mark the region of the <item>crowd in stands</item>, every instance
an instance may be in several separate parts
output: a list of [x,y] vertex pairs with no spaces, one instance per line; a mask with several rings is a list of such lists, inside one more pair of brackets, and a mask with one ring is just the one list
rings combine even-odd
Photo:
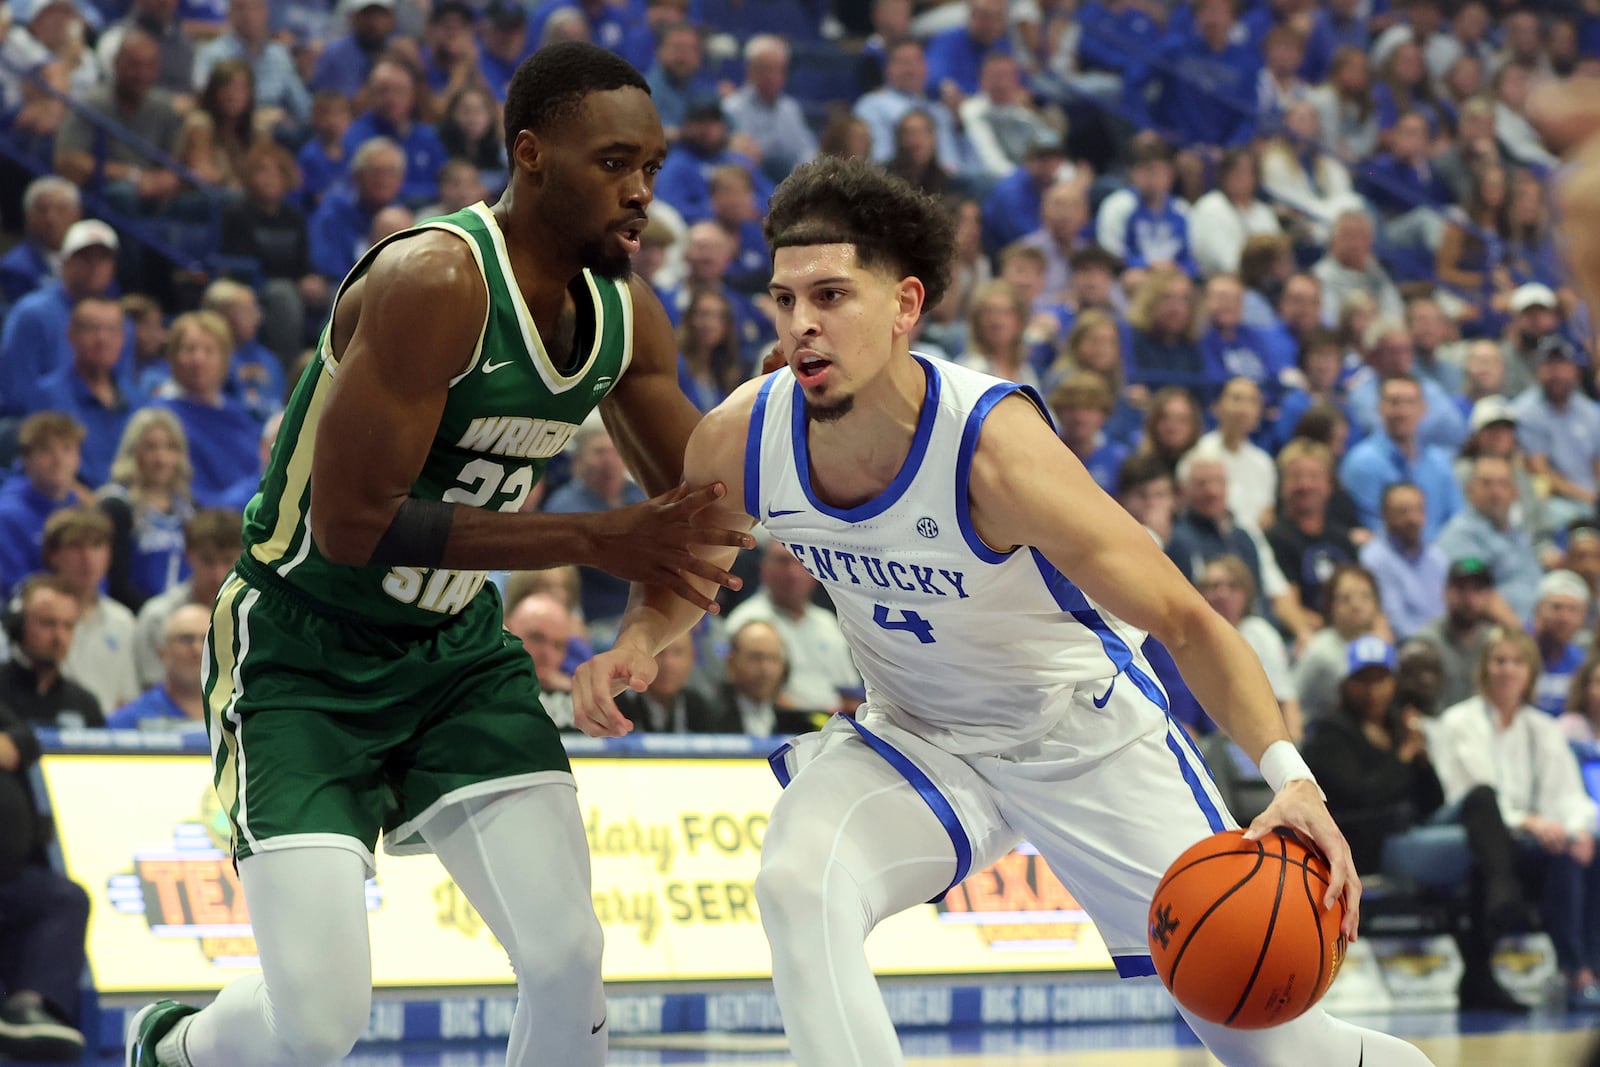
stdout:
[[[14,0],[0,22],[0,111],[12,169],[35,164],[0,271],[0,438],[17,459],[0,492],[0,594],[13,598],[0,702],[33,725],[193,726],[201,717],[196,669],[208,606],[238,549],[240,518],[276,436],[276,422],[343,276],[371,245],[419,220],[494,198],[507,182],[499,110],[515,65],[543,43],[588,38],[644,70],[672,145],[635,263],[678,329],[683,391],[705,411],[754,373],[774,339],[760,212],[776,181],[818,152],[865,157],[947,203],[959,245],[948,297],[925,312],[913,347],[1038,389],[1068,447],[1259,653],[1284,713],[1368,872],[1468,890],[1476,930],[1462,1002],[1511,1007],[1487,973],[1486,938],[1540,921],[1553,937],[1575,1007],[1600,1008],[1600,864],[1595,863],[1596,810],[1579,771],[1600,734],[1600,369],[1588,319],[1563,268],[1551,189],[1559,167],[1524,114],[1531,88],[1548,78],[1600,72],[1600,7],[1510,0],[872,0],[352,0]],[[773,543],[742,562],[748,592],[661,656],[656,682],[624,709],[644,731],[774,734],[809,729],[864,699],[844,638],[807,564]],[[524,642],[558,724],[571,725],[571,670],[613,634],[627,588],[604,574],[559,570],[500,576],[508,628]],[[601,425],[586,425],[527,506],[573,513],[642,500]],[[169,267],[139,226],[215,220],[208,284]],[[1178,719],[1198,737],[1214,730],[1159,646],[1146,646]]]

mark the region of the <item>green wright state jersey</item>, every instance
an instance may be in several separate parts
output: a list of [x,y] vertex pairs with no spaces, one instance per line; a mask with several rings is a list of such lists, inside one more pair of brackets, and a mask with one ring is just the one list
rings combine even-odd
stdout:
[[[377,244],[363,256],[340,286],[340,294],[364,274],[381,247],[424,229],[444,230],[463,239],[472,251],[487,286],[489,308],[479,344],[467,368],[451,382],[448,399],[423,469],[410,489],[413,496],[508,512],[518,511],[553,456],[560,452],[628,367],[632,352],[632,304],[627,285],[585,271],[575,283],[580,331],[590,346],[566,374],[555,368],[547,354],[512,274],[502,231],[488,207],[480,203],[447,216],[426,220]],[[313,360],[292,392],[261,488],[246,508],[241,572],[246,579],[282,582],[329,613],[377,625],[436,626],[460,611],[485,588],[486,572],[434,568],[336,565],[325,559],[312,539],[308,518],[313,451],[327,396],[339,366],[332,352],[332,314]],[[337,448],[337,427],[326,440]]]

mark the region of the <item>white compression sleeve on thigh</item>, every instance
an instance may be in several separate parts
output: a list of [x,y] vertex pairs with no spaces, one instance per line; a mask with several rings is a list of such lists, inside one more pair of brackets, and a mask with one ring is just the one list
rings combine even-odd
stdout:
[[[328,1067],[344,1058],[368,1024],[371,995],[370,956],[365,898],[366,863],[356,852],[335,847],[306,847],[256,854],[240,861],[239,870],[263,970],[224,987],[212,1005],[186,1021],[179,1038],[192,1067]],[[164,1062],[180,1062],[157,1049]]]
[[781,796],[764,840],[761,869],[756,886],[762,920],[772,950],[774,986],[795,1061],[802,1067],[896,1067],[904,1062],[894,1028],[863,950],[867,934],[881,919],[928,900],[946,887],[955,870],[955,850],[946,831],[910,784],[864,744],[837,744],[805,767]]
[[587,838],[572,785],[558,782],[450,805],[420,828],[423,836],[506,951],[516,973],[519,995],[506,1054],[509,1067],[602,1067],[607,1048],[605,995],[600,973],[602,934],[593,906]]
[[1180,1012],[1203,1043],[1227,1067],[1405,1067],[1431,1067],[1431,1061],[1416,1047],[1400,1039],[1336,1019],[1317,1006],[1290,1022],[1267,1030],[1237,1030],[1198,1020],[1180,1007]]

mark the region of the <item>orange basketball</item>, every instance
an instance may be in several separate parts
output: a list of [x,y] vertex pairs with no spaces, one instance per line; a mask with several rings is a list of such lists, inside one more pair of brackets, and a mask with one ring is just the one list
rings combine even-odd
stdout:
[[1240,830],[1220,832],[1195,844],[1175,860],[1158,886],[1150,907],[1148,936],[1156,972],[1184,1009],[1205,1020],[1239,1029],[1260,1029],[1284,1023],[1302,1014],[1326,992],[1342,963],[1346,945],[1340,929],[1346,910],[1342,898],[1332,910],[1321,906],[1331,875],[1325,858],[1282,830],[1257,841],[1245,841]]

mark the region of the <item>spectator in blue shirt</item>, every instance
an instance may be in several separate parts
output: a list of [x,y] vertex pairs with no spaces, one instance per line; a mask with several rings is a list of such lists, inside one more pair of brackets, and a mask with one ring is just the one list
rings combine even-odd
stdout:
[[950,104],[977,91],[983,59],[993,51],[1011,53],[1012,47],[1007,32],[1008,9],[1006,0],[967,0],[968,15],[964,24],[938,33],[929,39],[927,51],[927,93]]
[[717,292],[729,304],[735,321],[739,351],[751,363],[757,363],[772,332],[770,324],[749,299],[733,289],[727,282],[728,271],[736,251],[734,240],[716,223],[708,219],[690,226],[685,240],[684,261],[686,272],[680,284],[661,293],[664,308],[674,327],[680,326],[694,296],[705,291]]
[[225,393],[233,338],[225,319],[213,311],[196,311],[179,316],[172,325],[169,353],[173,380],[155,404],[172,412],[182,425],[188,440],[193,471],[192,491],[195,502],[202,507],[213,506],[234,484],[256,470],[258,442],[262,426],[241,403]]
[[1078,8],[1077,18],[1081,31],[1077,48],[1077,69],[1082,75],[1107,74],[1117,76],[1120,89],[1120,77],[1137,61],[1135,57],[1142,52],[1153,51],[1157,46],[1162,30],[1143,5],[1135,0],[1089,0]]
[[762,232],[760,207],[755,203],[753,181],[748,171],[736,165],[726,164],[714,169],[710,182],[712,215],[711,220],[723,229],[735,246],[734,258],[726,276],[728,284],[738,291],[749,294],[765,294],[771,273],[771,255]]
[[858,97],[853,107],[853,113],[867,123],[872,137],[872,159],[885,164],[896,154],[896,128],[902,118],[912,110],[924,111],[936,127],[938,148],[937,159],[943,168],[953,174],[963,169],[966,157],[961,134],[954,113],[926,92],[927,64],[922,44],[912,39],[896,43],[887,54],[883,87]]
[[329,42],[319,56],[311,77],[309,88],[314,91],[334,90],[351,99],[360,92],[375,64],[382,56],[395,32],[395,0],[357,0],[349,12],[349,33]]
[[716,82],[704,68],[704,51],[699,29],[689,23],[675,23],[662,30],[654,54],[654,62],[648,67],[646,78],[668,140],[676,140],[691,103],[716,93]]
[[1372,90],[1372,99],[1380,130],[1389,131],[1403,114],[1415,111],[1424,117],[1430,135],[1439,133],[1441,126],[1440,109],[1436,101],[1421,47],[1413,37],[1401,41],[1379,64],[1379,73]]
[[1431,163],[1432,148],[1427,120],[1420,112],[1412,111],[1399,117],[1389,131],[1390,150],[1376,157],[1358,171],[1356,186],[1383,218],[1383,236],[1388,243],[1436,250],[1444,234],[1444,218],[1440,211],[1453,200],[1450,190]]
[[1078,371],[1065,379],[1051,391],[1048,402],[1056,421],[1061,439],[1082,463],[1096,483],[1110,495],[1118,493],[1118,472],[1130,453],[1129,447],[1107,438],[1104,427],[1115,409],[1115,398],[1107,381],[1094,371]]
[[1347,398],[1342,384],[1344,365],[1344,346],[1336,332],[1315,326],[1298,343],[1299,355],[1297,359],[1301,382],[1282,394],[1273,434],[1274,441],[1281,444],[1290,440],[1302,416],[1316,405],[1330,404],[1343,411],[1346,422],[1350,422]]
[[1585,659],[1584,647],[1575,640],[1584,628],[1590,602],[1590,590],[1583,577],[1569,570],[1559,569],[1545,574],[1538,582],[1536,599],[1532,614],[1530,632],[1539,651],[1542,666],[1531,703],[1554,718],[1565,713],[1572,678]]
[[1422,490],[1413,483],[1402,481],[1386,486],[1381,498],[1383,526],[1360,550],[1359,562],[1377,578],[1381,609],[1398,641],[1416,634],[1426,624],[1446,613],[1444,593],[1450,561],[1439,547],[1424,537],[1426,503]]
[[772,193],[772,184],[750,157],[728,148],[728,124],[720,103],[713,96],[695,101],[686,114],[678,143],[666,160],[656,178],[655,196],[677,209],[687,223],[692,224],[710,218],[710,177],[717,165],[736,163],[750,172],[758,205],[767,203]]
[[194,84],[197,90],[203,87],[214,66],[221,61],[232,59],[245,62],[253,73],[257,117],[271,120],[271,125],[303,128],[310,118],[311,99],[287,47],[272,37],[269,25],[267,0],[232,0],[228,5],[229,31],[199,47],[195,57]]
[[1426,409],[1422,385],[1409,373],[1397,373],[1382,381],[1379,405],[1381,428],[1348,450],[1340,466],[1340,481],[1356,502],[1361,526],[1374,530],[1379,522],[1382,493],[1388,485],[1402,481],[1414,483],[1422,489],[1427,505],[1425,536],[1433,539],[1462,506],[1462,493],[1453,471],[1451,450],[1422,443],[1417,433]]
[[1407,326],[1398,320],[1379,318],[1368,326],[1361,340],[1366,365],[1350,377],[1347,383],[1348,406],[1354,425],[1366,433],[1375,432],[1382,421],[1379,398],[1383,381],[1398,374],[1415,377],[1421,389],[1426,410],[1417,431],[1418,442],[1423,445],[1437,445],[1454,455],[1468,435],[1467,422],[1453,396],[1434,380],[1416,374],[1414,341]]
[[65,178],[55,175],[46,175],[30,182],[23,196],[24,237],[0,259],[0,303],[13,304],[55,278],[61,258],[61,248],[67,230],[81,218],[80,195],[78,188]]
[[17,583],[42,567],[43,528],[47,519],[57,510],[78,505],[81,501],[76,489],[85,430],[73,417],[63,412],[47,411],[28,416],[18,429],[22,477],[15,477],[0,486],[0,596],[9,596]]
[[125,324],[119,303],[106,298],[90,297],[79,302],[72,311],[67,334],[73,354],[72,362],[41,381],[34,398],[33,409],[61,411],[72,415],[85,429],[79,472],[82,483],[95,489],[109,478],[112,461],[138,398],[126,395],[114,377],[124,340]]
[[351,167],[351,189],[337,188],[325,197],[309,222],[312,264],[318,273],[335,284],[345,276],[369,246],[374,218],[384,208],[396,205],[405,176],[405,158],[399,146],[387,138],[379,137],[366,142],[355,152]]
[[1365,53],[1371,42],[1371,35],[1363,12],[1364,0],[1326,0],[1313,13],[1311,30],[1307,38],[1301,75],[1308,83],[1319,84],[1326,79],[1333,54],[1341,47],[1353,47]]
[[344,145],[346,157],[354,160],[361,145],[377,137],[385,137],[399,145],[405,157],[405,177],[400,190],[400,199],[415,207],[426,202],[435,194],[438,173],[448,156],[433,126],[418,120],[419,85],[417,73],[401,61],[385,59],[374,65],[366,87],[371,109],[355,119],[345,134]]
[[494,0],[485,9],[478,27],[480,42],[478,65],[481,76],[499,104],[504,104],[508,87],[517,67],[532,51],[528,41],[526,9],[516,0]]
[[529,18],[527,40],[530,51],[546,43],[546,27],[552,15],[561,10],[571,10],[580,14],[587,29],[587,40],[608,50],[620,53],[625,41],[628,24],[642,15],[643,7],[632,3],[618,4],[610,0],[547,0],[535,8]]
[[1045,191],[1056,179],[1065,160],[1065,154],[1058,137],[1052,134],[1039,136],[1031,142],[1021,164],[996,184],[984,202],[982,212],[984,250],[992,254],[1040,227],[1042,202]]
[[1129,382],[1156,391],[1168,385],[1190,390],[1202,402],[1209,404],[1221,382],[1211,382],[1207,374],[1204,354],[1199,346],[1200,308],[1194,285],[1187,275],[1172,267],[1158,267],[1146,275],[1128,311],[1128,319],[1134,330],[1128,369]]
[[758,149],[760,166],[769,177],[779,180],[796,166],[812,159],[818,151],[818,142],[798,101],[785,91],[789,71],[790,49],[782,37],[762,34],[750,38],[744,49],[746,76],[744,84],[723,99],[723,107],[731,133],[748,139]]
[[220,313],[227,322],[234,339],[226,392],[245,406],[261,422],[282,409],[287,392],[283,364],[259,339],[263,311],[252,288],[229,279],[220,279],[208,286],[202,299],[202,308]]
[[1283,376],[1288,367],[1279,363],[1277,354],[1261,332],[1244,323],[1244,287],[1234,274],[1219,274],[1208,280],[1205,289],[1205,324],[1199,342],[1205,361],[1207,379],[1219,386],[1233,378],[1244,378],[1255,384],[1260,391],[1263,407],[1261,424],[1251,437],[1258,446],[1265,440],[1270,441],[1273,425],[1278,417],[1284,391]]
[[[109,295],[114,284],[115,258],[118,245],[116,233],[100,220],[83,220],[70,226],[62,243],[61,277],[23,298],[6,316],[0,335],[0,414],[26,414],[38,384],[43,378],[68,365],[73,358],[67,330],[71,309],[83,298]],[[127,383],[133,367],[132,327],[126,329],[124,345],[118,365],[118,379]]]
[[1521,628],[1526,622],[1536,600],[1538,583],[1543,575],[1529,532],[1511,517],[1517,493],[1510,460],[1497,456],[1481,455],[1474,460],[1466,486],[1466,506],[1460,509],[1438,534],[1437,545],[1453,563],[1474,558],[1484,562],[1495,579],[1495,596],[1488,610],[1502,625]]
[[[644,502],[645,494],[629,477],[610,435],[598,418],[591,417],[575,434],[569,447],[572,457],[572,480],[551,494],[544,506],[546,513],[561,514],[607,511]],[[627,603],[629,587],[627,582],[593,568],[580,568],[580,602],[585,618],[591,626],[607,626],[619,620]]]
[[[1261,59],[1259,51],[1248,43],[1233,41],[1233,0],[1199,0],[1194,9],[1194,34],[1170,33],[1158,50],[1158,65],[1141,64],[1129,72],[1125,82],[1125,101],[1134,119],[1175,135],[1180,142],[1217,147],[1230,147],[1246,143],[1254,134]],[[1147,105],[1146,94],[1153,96]]]
[[169,731],[204,731],[204,700],[201,683],[205,641],[210,626],[210,611],[200,604],[184,604],[167,617],[158,648],[163,671],[162,681],[107,717],[108,728]]
[[351,100],[333,89],[317,92],[313,100],[311,123],[312,135],[300,149],[296,157],[301,179],[299,194],[302,204],[308,214],[318,206],[326,192],[338,184],[346,169],[345,136],[353,120]]
[[1540,343],[1541,357],[1536,372],[1537,383],[1514,400],[1518,441],[1526,456],[1529,472],[1548,486],[1545,502],[1551,524],[1562,528],[1576,518],[1595,515],[1600,468],[1600,406],[1580,391],[1583,368],[1577,350],[1560,335],[1552,335]]

